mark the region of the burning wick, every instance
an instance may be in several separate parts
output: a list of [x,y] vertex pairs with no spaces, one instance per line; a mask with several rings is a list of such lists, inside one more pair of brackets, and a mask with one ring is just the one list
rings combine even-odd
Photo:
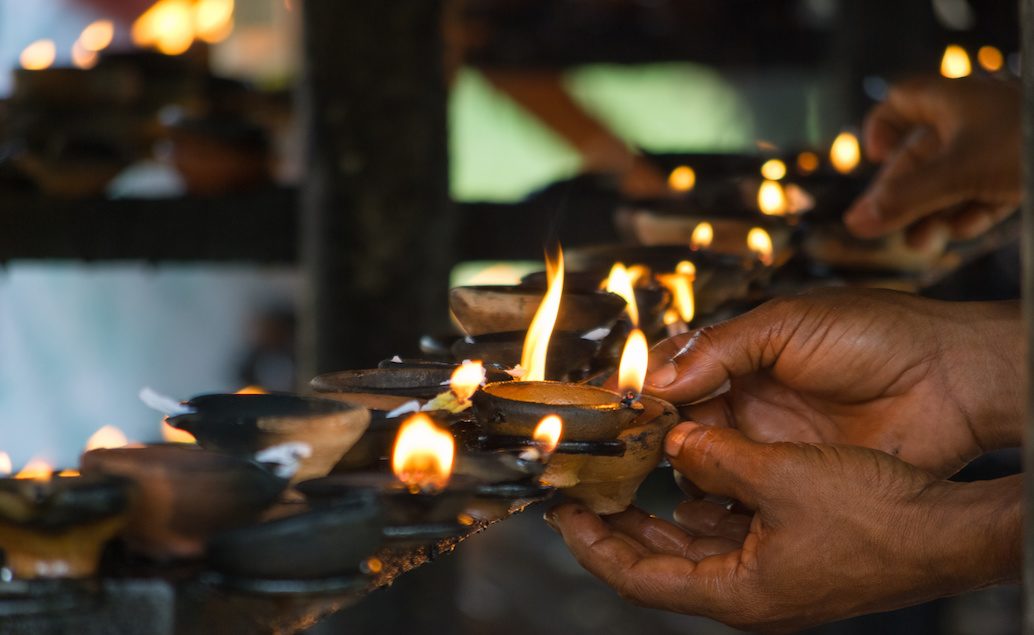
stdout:
[[555,414],[545,416],[537,425],[532,437],[536,445],[520,452],[519,460],[546,462],[555,450],[562,434],[563,424],[562,418]]
[[641,330],[635,328],[627,338],[622,354],[619,366],[618,377],[619,392],[622,396],[621,404],[629,408],[638,401],[644,384],[649,354],[649,348],[645,336]]
[[481,361],[472,361],[466,360],[452,372],[449,384],[451,389],[438,394],[421,409],[425,411],[444,410],[454,413],[458,413],[470,408],[472,404],[470,400],[473,395],[484,382],[486,377],[486,372]]
[[400,428],[392,455],[392,469],[397,478],[413,493],[432,493],[442,490],[447,484],[451,474],[455,453],[455,441],[449,432],[436,426],[430,417],[423,413],[417,413],[406,419]]

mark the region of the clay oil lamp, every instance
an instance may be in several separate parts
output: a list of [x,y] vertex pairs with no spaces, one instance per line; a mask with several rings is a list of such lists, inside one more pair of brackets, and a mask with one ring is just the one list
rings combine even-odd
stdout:
[[287,592],[291,593],[339,591],[369,583],[367,575],[379,566],[371,557],[382,543],[383,517],[379,500],[372,492],[364,491],[331,505],[322,506],[296,514],[225,532],[215,537],[208,545],[206,562],[219,573],[217,583],[236,589],[266,593]]
[[254,522],[285,488],[289,481],[256,462],[232,455],[185,444],[155,444],[91,450],[82,455],[80,463],[84,477],[98,475],[122,477],[134,483],[137,492],[123,536],[131,550],[157,560],[200,557],[203,553],[206,541],[216,533]]
[[119,532],[126,523],[131,494],[131,483],[124,479],[100,475],[80,476],[69,470],[55,475],[46,463],[34,459],[14,477],[0,479],[0,548],[5,556],[5,564],[14,578],[24,580],[90,577],[95,573],[105,544]]
[[270,448],[290,443],[304,445],[297,470],[292,478],[294,482],[324,476],[361,437],[369,425],[370,414],[366,407],[345,402],[287,394],[212,394],[197,396],[181,405],[187,411],[165,418],[171,426],[189,432],[202,447],[250,458]]
[[361,493],[372,492],[379,499],[385,521],[384,538],[397,542],[427,541],[461,533],[465,527],[457,520],[473,496],[476,480],[471,477],[453,474],[456,449],[455,440],[448,430],[438,426],[428,414],[419,411],[407,417],[400,427],[391,456],[391,471],[358,471],[338,473],[298,484],[297,488],[314,505],[333,504],[348,500]]
[[[310,384],[314,391],[321,393],[375,394],[422,399],[432,399],[448,387],[453,373],[456,368],[456,364],[440,365],[402,365],[394,367],[341,371],[320,375],[313,379]],[[508,377],[504,372],[494,369],[486,370],[495,382]]]

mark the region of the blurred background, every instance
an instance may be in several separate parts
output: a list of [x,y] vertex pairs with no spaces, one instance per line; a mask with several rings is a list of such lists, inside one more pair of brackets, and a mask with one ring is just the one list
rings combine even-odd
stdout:
[[[425,247],[437,256],[427,284],[441,304],[390,291],[391,279],[373,280],[356,264],[347,276],[314,275],[300,209],[317,188],[303,131],[321,104],[306,104],[305,77],[351,78],[365,62],[344,55],[341,65],[307,66],[301,0],[0,0],[0,446],[18,466],[39,455],[60,466],[73,464],[88,436],[103,424],[117,425],[133,441],[159,439],[159,418],[136,398],[144,385],[178,398],[252,385],[286,391],[304,384],[315,365],[305,361],[307,336],[329,288],[345,297],[338,310],[365,315],[366,324],[388,322],[383,332],[362,332],[362,319],[343,326],[342,360],[358,366],[416,349],[418,336],[447,326],[443,292],[448,283],[511,281],[540,268],[542,239],[551,231],[571,245],[617,240],[612,214],[622,201],[660,197],[672,187],[668,173],[679,155],[824,148],[844,129],[857,132],[864,114],[895,79],[914,74],[985,73],[1009,79],[1019,70],[1016,6],[996,0],[925,0],[912,2],[824,0],[455,0],[435,2],[441,57],[412,72],[440,77],[447,96],[445,118],[447,165],[429,165],[426,172],[448,174],[448,212],[427,206],[448,239]],[[712,622],[628,607],[579,569],[533,511],[473,539],[455,555],[415,573],[312,632],[375,631],[421,626],[441,633],[728,633]],[[1019,593],[997,590],[821,629],[816,632],[1009,633],[1019,630]],[[1016,297],[1016,251],[1008,245],[927,291],[945,298]],[[420,270],[422,257],[357,230],[364,240],[344,248]],[[660,472],[643,492],[650,511],[669,514],[678,492]],[[973,467],[977,478],[1016,469],[1017,458],[1006,454]],[[344,51],[358,50],[365,12],[355,9],[356,27],[340,36]],[[398,190],[421,175],[400,164]],[[388,131],[377,141],[387,148],[409,141]],[[378,46],[405,48],[404,41],[387,39]],[[375,85],[379,69],[371,59],[368,70]]]

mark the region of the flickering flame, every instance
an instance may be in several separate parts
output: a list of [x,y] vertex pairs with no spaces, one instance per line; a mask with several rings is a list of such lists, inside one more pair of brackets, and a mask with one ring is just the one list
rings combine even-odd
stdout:
[[664,312],[663,317],[663,322],[665,326],[669,326],[681,321],[681,317],[678,311],[674,308],[669,308]]
[[835,170],[842,174],[847,174],[854,170],[860,161],[861,155],[861,151],[858,139],[853,133],[846,131],[840,133],[834,140],[830,149],[830,160]]
[[55,43],[49,39],[40,39],[26,46],[20,54],[19,61],[22,68],[29,70],[42,70],[48,68],[54,63],[56,56],[56,50]]
[[606,282],[605,290],[618,295],[624,299],[626,303],[626,311],[633,326],[638,326],[639,322],[639,314],[631,279],[623,263],[618,262],[613,265]]
[[563,427],[563,421],[558,415],[552,414],[543,418],[537,425],[533,433],[533,440],[539,444],[542,451],[546,454],[551,454],[556,448],[562,435]]
[[690,242],[690,247],[694,250],[706,248],[710,246],[714,238],[714,228],[710,223],[705,221],[697,224],[691,235]]
[[968,76],[971,72],[971,62],[968,54],[964,48],[958,45],[951,44],[946,47],[941,60],[940,72],[943,77],[954,79]]
[[547,252],[546,261],[546,268],[548,287],[543,299],[534,316],[524,341],[520,366],[526,371],[523,381],[540,381],[545,379],[546,360],[549,341],[558,316],[563,291],[564,275],[564,263],[562,250],[558,246],[555,261]]
[[674,191],[681,192],[688,192],[694,188],[696,180],[696,176],[695,172],[691,167],[683,165],[675,168],[670,174],[668,180],[669,187]]
[[197,444],[196,438],[190,433],[170,425],[167,421],[162,421],[161,430],[162,439],[168,443]]
[[763,228],[755,227],[749,231],[746,242],[749,249],[757,255],[763,264],[767,265],[771,265],[773,261],[773,247],[771,239],[768,233]]
[[234,0],[198,0],[194,7],[194,22],[195,34],[198,39],[211,44],[217,43],[229,36],[233,28],[233,22]]
[[11,459],[9,455],[5,452],[0,451],[0,476],[5,476],[11,473],[13,468]]
[[678,263],[675,268],[676,273],[688,277],[690,281],[695,280],[696,274],[696,267],[694,263],[687,260],[683,260]]
[[463,402],[469,401],[470,399],[484,381],[486,374],[484,367],[481,361],[465,361],[453,371],[450,381],[450,387],[452,392],[458,401]]
[[38,457],[34,457],[13,477],[17,479],[50,480],[53,473],[52,466],[46,461]]
[[75,469],[63,469],[55,474],[60,477],[77,477],[81,475],[79,470]]
[[648,282],[651,275],[651,269],[645,265],[640,264],[636,264],[627,267],[627,272],[632,286],[635,287]]
[[982,68],[989,72],[993,73],[1001,70],[1004,64],[1004,58],[1002,53],[997,47],[986,45],[979,48],[977,55],[978,62]]
[[763,214],[769,215],[782,216],[786,214],[788,210],[788,201],[783,187],[779,182],[770,180],[764,180],[760,185],[757,196],[757,203],[760,210]]
[[392,456],[392,469],[397,478],[415,492],[419,491],[430,492],[444,488],[450,478],[455,452],[455,443],[451,434],[447,431],[437,427],[426,413],[415,413],[403,423],[397,436]]
[[117,427],[110,425],[105,425],[100,428],[92,435],[88,438],[85,448],[86,451],[97,449],[122,447],[128,444],[128,440],[123,432]]
[[659,280],[669,291],[672,295],[672,307],[676,312],[678,317],[687,324],[691,322],[695,314],[695,300],[693,288],[696,272],[695,265],[689,261],[681,261],[677,265],[674,273],[657,276]]
[[99,57],[98,53],[84,48],[80,42],[76,41],[73,45],[71,51],[71,59],[74,66],[84,70],[92,68],[97,64]]
[[806,175],[811,173],[818,169],[819,165],[819,159],[818,155],[810,151],[804,151],[799,154],[796,161],[797,167],[801,173]]
[[84,51],[96,52],[100,51],[108,47],[112,42],[114,35],[114,24],[111,20],[105,19],[99,19],[86,26],[81,33],[78,39],[78,43]]
[[255,395],[268,394],[268,391],[263,388],[263,387],[255,385],[248,385],[238,390],[235,394],[244,395]]
[[132,25],[131,33],[134,44],[141,47],[153,47],[165,55],[178,55],[188,51],[195,37],[194,28],[194,17],[191,3],[187,0],[159,0],[140,16]]
[[765,162],[761,167],[761,173],[764,178],[769,180],[778,181],[785,177],[787,170],[786,164],[781,160],[773,158]]
[[619,365],[618,376],[619,391],[623,396],[635,398],[641,393],[645,379],[648,364],[649,348],[644,333],[638,329],[634,329],[629,335],[624,347]]

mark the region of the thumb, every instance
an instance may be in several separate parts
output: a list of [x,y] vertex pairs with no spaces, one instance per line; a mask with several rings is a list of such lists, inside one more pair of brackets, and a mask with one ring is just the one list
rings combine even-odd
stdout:
[[753,442],[735,429],[706,426],[691,422],[682,422],[668,433],[665,442],[665,451],[673,467],[705,492],[737,499],[752,509],[758,509],[763,496],[761,491],[767,484],[767,477],[774,473],[772,465],[777,455],[769,450],[774,446]]

